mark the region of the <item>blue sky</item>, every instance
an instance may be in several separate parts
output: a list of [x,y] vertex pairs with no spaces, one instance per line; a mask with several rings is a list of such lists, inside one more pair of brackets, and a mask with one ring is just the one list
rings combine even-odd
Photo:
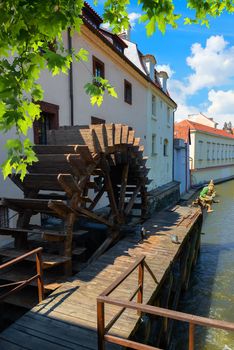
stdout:
[[[151,37],[147,37],[145,29],[143,24],[139,24],[137,18],[141,12],[136,1],[131,1],[128,9],[133,25],[131,36],[131,41],[136,42],[139,48],[144,54],[149,53],[154,54],[157,61],[157,68],[167,70],[170,75],[168,85],[170,93],[179,106],[175,116],[177,120],[185,119],[188,114],[196,113],[200,111],[206,115],[213,118],[219,122],[219,127],[223,126],[224,121],[231,121],[234,127],[234,19],[234,15],[225,14],[220,17],[215,19],[211,19],[209,29],[204,26],[194,25],[191,26],[185,25],[180,20],[179,28],[175,30],[169,27],[164,35],[158,31]],[[176,10],[184,15],[190,14],[186,8],[186,1],[182,0],[175,0]],[[102,0],[99,0],[99,5],[95,8],[99,14],[102,14]]]

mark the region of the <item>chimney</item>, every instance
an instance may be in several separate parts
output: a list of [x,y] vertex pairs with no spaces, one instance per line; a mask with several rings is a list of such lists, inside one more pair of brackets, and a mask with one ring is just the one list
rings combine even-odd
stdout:
[[157,62],[156,61],[155,57],[153,55],[149,54],[142,56],[143,60],[147,70],[147,72],[150,77],[153,81],[155,81],[154,72],[155,66]]
[[158,76],[160,79],[161,84],[164,92],[167,92],[167,81],[169,77],[168,76],[167,72],[163,71],[160,71],[158,74]]
[[131,25],[129,24],[128,28],[123,30],[123,32],[117,35],[119,36],[119,37],[125,40],[126,40],[130,41],[131,33]]

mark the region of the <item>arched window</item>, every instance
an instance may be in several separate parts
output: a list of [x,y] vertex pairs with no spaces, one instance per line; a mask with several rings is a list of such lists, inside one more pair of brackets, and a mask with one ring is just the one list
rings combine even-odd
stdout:
[[164,139],[163,152],[164,156],[168,156],[168,140],[166,139]]

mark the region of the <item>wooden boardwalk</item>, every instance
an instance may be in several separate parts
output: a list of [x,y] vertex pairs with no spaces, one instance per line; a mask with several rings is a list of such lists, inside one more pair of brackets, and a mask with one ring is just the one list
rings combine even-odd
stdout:
[[[179,253],[183,245],[184,240],[200,213],[199,209],[177,206],[171,210],[156,214],[144,224],[146,231],[146,237],[142,242],[139,234],[129,235],[120,241],[102,256],[55,291],[45,300],[31,310],[0,334],[0,350],[31,349],[35,350],[40,349],[47,350],[78,349],[97,349],[96,318],[96,297],[133,263],[138,256],[146,254],[146,261],[155,275],[159,285],[170,268],[171,263]],[[109,333],[127,338],[131,335],[139,319],[135,311],[126,310]],[[114,291],[111,295],[126,301],[137,287],[137,270],[129,278]],[[151,276],[145,271],[144,284],[144,303],[148,303],[157,287]],[[106,324],[120,310],[117,306],[106,305]],[[181,244],[173,244],[169,236],[173,233],[177,235]],[[113,350],[120,347],[110,344],[105,348]]]

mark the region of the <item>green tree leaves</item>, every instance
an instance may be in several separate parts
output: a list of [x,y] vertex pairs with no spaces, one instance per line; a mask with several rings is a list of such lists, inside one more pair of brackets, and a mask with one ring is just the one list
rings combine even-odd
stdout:
[[139,0],[138,2],[142,8],[143,14],[140,19],[140,22],[146,22],[146,31],[149,36],[153,34],[157,28],[163,33],[165,33],[166,27],[167,25],[171,25],[174,29],[178,26],[176,21],[182,16],[174,13],[175,7],[172,0],[166,0],[162,1],[158,0],[150,1],[152,0]]
[[[67,28],[71,28],[71,33],[79,32],[82,24],[82,9],[84,4],[84,0],[5,0],[0,2],[0,133],[3,134],[12,129],[16,131],[16,138],[8,141],[6,145],[8,152],[8,157],[2,166],[4,177],[11,173],[11,171],[20,172],[22,179],[26,171],[26,167],[36,160],[31,144],[28,139],[22,140],[22,135],[26,136],[33,123],[40,115],[40,110],[37,101],[43,100],[43,89],[37,82],[43,69],[48,69],[53,76],[62,73],[67,74],[71,63],[74,59],[88,61],[88,52],[81,48],[78,53],[74,49],[68,50],[64,47],[63,36]],[[168,24],[175,28],[182,14],[177,14],[175,8],[175,0],[137,0],[142,12],[141,22],[145,23],[147,34],[152,35],[157,29],[164,33]],[[185,23],[198,23],[208,25],[210,17],[220,16],[224,11],[234,13],[234,0],[187,0],[187,6],[195,15],[184,19]],[[129,0],[106,0],[104,4],[104,21],[109,22],[115,33],[121,32],[128,27],[129,23],[127,8],[130,2]],[[101,78],[94,83],[86,83],[85,89],[90,98],[92,105],[96,104],[100,106],[106,93],[116,98],[117,94],[114,89],[106,79]]]
[[104,13],[103,18],[105,22],[109,22],[112,28],[114,33],[118,33],[122,32],[124,28],[127,29],[129,22],[127,9],[127,5],[131,2],[128,0],[106,0],[104,4]]
[[224,12],[233,13],[234,11],[234,1],[232,0],[190,0],[187,5],[189,9],[195,11],[195,16],[191,18],[187,17],[186,19],[185,17],[185,24],[199,23],[200,24],[204,25],[209,26],[209,20],[211,17],[215,17],[219,16]]
[[8,140],[6,144],[7,152],[7,159],[2,165],[3,173],[5,177],[13,171],[21,174],[22,179],[25,173],[27,165],[31,165],[36,158],[32,148],[32,144],[28,139],[22,140],[22,135],[26,136],[34,121],[40,117],[40,108],[37,102],[43,99],[43,88],[36,82],[40,77],[41,71],[46,68],[54,75],[62,73],[67,73],[73,58],[78,60],[87,58],[87,54],[85,50],[75,51],[70,52],[64,48],[63,38],[62,34],[68,27],[72,27],[79,31],[82,21],[80,17],[83,5],[83,0],[61,0],[57,1],[37,0],[32,1],[24,0],[7,0],[0,2],[0,133],[5,133],[12,129],[15,130],[15,138]]
[[[138,0],[138,4],[142,12],[142,15],[139,21],[145,24],[147,35],[151,35],[158,29],[164,34],[168,25],[172,26],[173,28],[177,28],[178,24],[178,19],[182,18],[182,14],[176,12],[176,0]],[[234,0],[187,0],[187,8],[191,10],[192,15],[183,19],[185,24],[199,24],[208,26],[210,17],[215,17],[220,16],[223,12],[234,13]],[[110,23],[111,28],[113,28],[114,32],[118,33],[128,28],[129,22],[128,15],[126,11],[128,5],[131,2],[127,0],[106,0],[104,6],[104,20]]]
[[32,147],[33,146],[31,142],[27,137],[23,142],[19,139],[8,139],[6,143],[7,154],[7,158],[3,164],[1,166],[4,178],[4,179],[14,171],[16,173],[21,173],[20,177],[22,181],[23,179],[26,174],[28,165],[32,165],[33,162],[37,161],[37,159],[33,150]]
[[101,77],[94,77],[95,81],[91,83],[87,83],[84,87],[87,94],[90,95],[90,101],[92,105],[98,104],[96,106],[100,107],[103,101],[104,95],[106,93],[111,96],[115,98],[118,98],[117,94],[115,90],[107,80]]

